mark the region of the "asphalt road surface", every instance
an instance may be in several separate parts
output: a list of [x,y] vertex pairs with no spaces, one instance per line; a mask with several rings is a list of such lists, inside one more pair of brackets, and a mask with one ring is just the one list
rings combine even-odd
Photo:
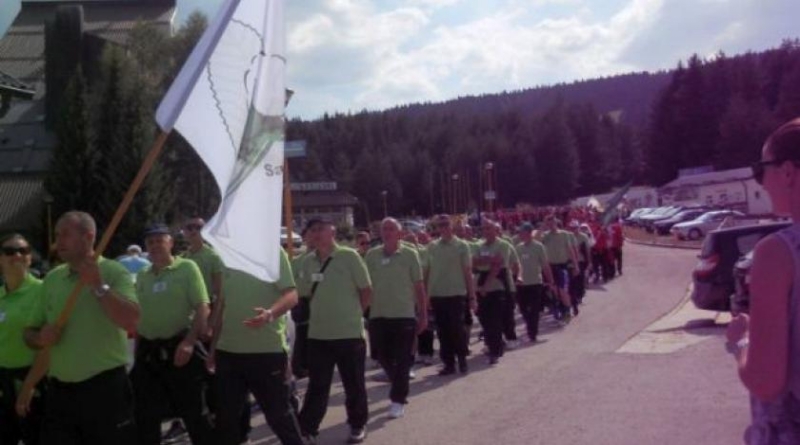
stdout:
[[[369,380],[377,371],[368,371],[370,415],[368,443],[387,445],[436,444],[514,444],[625,445],[696,444],[709,445],[742,443],[742,434],[749,418],[747,394],[737,379],[733,359],[723,351],[725,314],[695,310],[686,297],[696,251],[626,245],[624,275],[607,284],[590,288],[580,315],[563,329],[545,317],[543,341],[535,345],[527,344],[507,353],[496,367],[488,367],[474,336],[472,340],[469,376],[440,377],[435,374],[439,366],[418,367],[405,419],[388,419],[388,385]],[[334,384],[329,410],[320,431],[319,444],[342,444],[347,434],[341,384]],[[259,413],[254,414],[251,443],[278,444]],[[520,321],[518,333],[524,332]]]

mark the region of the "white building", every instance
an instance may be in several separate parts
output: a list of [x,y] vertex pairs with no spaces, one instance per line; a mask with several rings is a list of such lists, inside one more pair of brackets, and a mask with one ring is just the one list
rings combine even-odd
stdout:
[[771,213],[771,204],[767,195],[763,188],[754,181],[750,167],[737,169],[684,175],[665,185],[659,189],[662,205],[683,204],[699,204],[742,211],[749,214],[758,215],[765,215]]

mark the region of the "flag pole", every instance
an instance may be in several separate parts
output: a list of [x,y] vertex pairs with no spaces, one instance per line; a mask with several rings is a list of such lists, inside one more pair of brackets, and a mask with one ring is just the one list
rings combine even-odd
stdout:
[[284,176],[284,202],[285,222],[287,233],[287,252],[290,260],[294,257],[293,236],[293,213],[292,196],[290,183],[289,166],[289,159],[285,157],[283,174]]
[[[134,198],[162,151],[170,132],[160,131],[143,162],[139,170],[118,207],[103,235],[95,251],[94,257],[96,261],[105,250],[124,216],[127,212]],[[37,383],[44,376],[49,365],[49,345],[38,351],[36,359],[24,382],[23,387],[20,392],[20,398],[32,393]],[[68,297],[65,305],[55,323],[56,327],[60,330],[64,328],[76,305],[78,296],[84,286],[82,282],[78,281]]]

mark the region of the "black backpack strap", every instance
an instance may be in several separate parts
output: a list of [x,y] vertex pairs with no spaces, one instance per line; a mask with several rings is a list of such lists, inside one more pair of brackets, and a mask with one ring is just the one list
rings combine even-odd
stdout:
[[[323,274],[332,260],[333,256],[331,254],[326,260],[323,264],[318,273]],[[311,291],[309,297],[309,302],[313,297],[319,284],[319,281],[315,281],[312,285]]]

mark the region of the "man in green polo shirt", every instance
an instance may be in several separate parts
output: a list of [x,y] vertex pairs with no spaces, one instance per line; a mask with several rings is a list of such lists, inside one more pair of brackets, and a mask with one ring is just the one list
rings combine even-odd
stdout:
[[402,226],[395,218],[387,218],[382,221],[381,232],[383,244],[372,249],[367,253],[365,260],[373,286],[370,325],[377,348],[380,363],[391,383],[390,397],[391,403],[389,414],[392,418],[403,417],[409,391],[409,372],[413,363],[413,347],[415,336],[427,328],[427,300],[418,252],[408,244],[400,242]]
[[195,262],[198,266],[202,274],[205,285],[211,302],[212,312],[209,318],[209,325],[212,326],[216,324],[217,320],[217,315],[214,309],[214,304],[221,295],[222,289],[222,277],[225,266],[219,255],[203,240],[201,232],[205,224],[204,219],[199,217],[189,218],[183,228],[188,245],[188,249],[180,255]]
[[174,244],[169,228],[163,224],[155,224],[145,231],[145,245],[152,264],[139,273],[136,282],[136,289],[141,309],[141,319],[139,324],[134,366],[131,372],[131,379],[134,388],[136,421],[141,445],[158,445],[161,441],[161,415],[168,403],[183,421],[194,444],[210,444],[212,426],[206,414],[207,409],[203,395],[206,376],[203,360],[194,352],[196,342],[205,331],[209,312],[209,299],[199,268],[193,261],[171,255]]
[[504,352],[503,335],[503,320],[507,299],[511,298],[510,291],[510,271],[513,248],[506,242],[498,238],[499,230],[497,224],[485,218],[482,222],[482,232],[485,238],[478,248],[477,253],[473,260],[473,267],[478,273],[477,284],[478,306],[479,304],[478,317],[483,328],[490,364],[496,364]]
[[438,374],[444,376],[455,373],[456,358],[461,373],[468,373],[466,357],[468,353],[468,338],[464,327],[465,311],[477,309],[473,285],[470,249],[466,242],[454,236],[451,219],[448,215],[440,215],[434,220],[441,237],[428,245],[428,263],[425,273],[428,293],[436,322],[437,333],[440,343],[440,358],[444,365]]
[[566,321],[570,319],[571,298],[569,292],[570,270],[574,273],[579,270],[571,234],[559,228],[560,223],[553,214],[545,218],[544,224],[546,231],[542,234],[541,242],[545,247],[553,274],[561,306],[556,312],[555,317],[560,320]]
[[543,276],[546,278],[546,282],[549,286],[553,286],[553,277],[545,247],[540,242],[533,240],[532,233],[534,228],[531,223],[526,222],[521,225],[519,233],[520,241],[516,246],[516,250],[519,256],[521,269],[520,274],[517,278],[517,288],[518,304],[525,323],[529,340],[534,344],[538,339],[540,314],[545,290]]
[[4,285],[0,287],[0,444],[17,444],[21,441],[26,445],[39,443],[39,438],[43,411],[42,398],[43,384],[30,396],[21,396],[32,400],[26,402],[27,412],[24,418],[15,412],[15,405],[25,379],[34,361],[35,352],[27,346],[23,340],[23,334],[29,315],[36,306],[42,282],[30,274],[31,257],[32,251],[29,243],[22,235],[13,234],[0,239],[0,268]]
[[209,364],[216,371],[215,390],[218,406],[216,420],[216,445],[238,445],[242,436],[242,413],[250,414],[246,401],[248,392],[252,393],[265,416],[267,422],[282,444],[303,445],[295,410],[290,401],[290,387],[287,374],[288,358],[288,346],[286,334],[287,321],[284,315],[298,303],[298,297],[287,254],[282,248],[278,253],[280,257],[280,274],[277,282],[271,283],[264,282],[244,272],[232,269],[225,269],[223,284],[225,299],[221,323],[215,330]]
[[365,382],[365,362],[366,346],[364,338],[363,312],[369,307],[371,296],[371,283],[364,261],[355,250],[335,244],[335,226],[330,220],[314,219],[309,222],[307,227],[314,239],[315,251],[304,260],[302,266],[302,277],[310,286],[310,315],[308,339],[308,353],[309,381],[302,409],[299,417],[301,427],[305,435],[315,437],[327,409],[334,368],[338,368],[345,391],[347,420],[351,430],[347,443],[362,443],[366,436],[366,425],[368,418],[368,406]]
[[[49,383],[42,434],[42,443],[63,445],[94,444],[136,444],[136,436],[130,385],[125,368],[128,359],[127,332],[136,332],[140,313],[131,276],[121,263],[103,258],[95,260],[93,248],[97,232],[94,218],[83,212],[71,211],[60,217],[55,226],[56,248],[64,264],[53,269],[44,279],[38,305],[31,313],[25,338],[29,346],[36,348],[50,348]],[[78,283],[83,286],[71,317],[62,331],[55,324],[68,298]]]

